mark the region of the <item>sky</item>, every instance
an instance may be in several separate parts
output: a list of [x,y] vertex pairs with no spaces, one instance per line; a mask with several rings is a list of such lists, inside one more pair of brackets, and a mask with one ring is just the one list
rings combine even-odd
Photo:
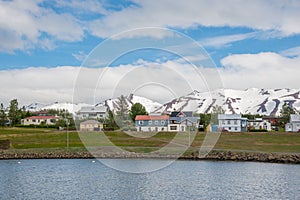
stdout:
[[6,104],[13,98],[17,98],[22,105],[38,102],[42,103],[61,102],[79,102],[94,103],[120,95],[132,93],[150,98],[156,101],[163,102],[189,93],[193,90],[208,91],[219,88],[243,89],[252,88],[299,88],[300,62],[300,0],[228,0],[224,1],[214,0],[199,0],[179,1],[163,0],[159,1],[147,0],[120,1],[100,0],[0,0],[0,102]]

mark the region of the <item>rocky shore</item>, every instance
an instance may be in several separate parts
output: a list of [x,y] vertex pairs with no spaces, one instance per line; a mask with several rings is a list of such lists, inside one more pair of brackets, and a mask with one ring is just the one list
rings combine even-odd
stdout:
[[[78,158],[84,159],[97,157],[98,158],[153,158],[168,159],[172,159],[175,157],[171,155],[157,156],[149,154],[142,154],[131,152],[112,153],[104,152],[99,152],[93,155],[87,151],[78,151],[80,152],[72,151],[66,151],[44,152],[39,152],[19,151],[15,152],[2,150],[0,152],[0,159],[80,159]],[[279,163],[300,164],[300,153],[268,153],[246,152],[238,152],[226,151],[222,152],[218,151],[213,151],[203,158],[199,158],[196,154],[188,156],[183,156],[178,159],[193,160],[204,160],[227,161],[241,161],[262,162]]]

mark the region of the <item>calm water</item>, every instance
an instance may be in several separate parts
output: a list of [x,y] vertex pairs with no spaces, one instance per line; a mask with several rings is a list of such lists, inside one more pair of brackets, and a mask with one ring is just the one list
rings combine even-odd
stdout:
[[[0,160],[0,198],[5,200],[12,199],[243,199],[300,199],[300,165],[274,164],[265,163],[190,161],[177,161],[166,168],[155,172],[140,174],[131,174],[117,171],[106,166],[97,161],[89,159],[51,160]],[[156,160],[139,160],[146,165],[155,162],[163,162]],[[133,163],[138,162],[135,160],[125,160],[123,164]]]

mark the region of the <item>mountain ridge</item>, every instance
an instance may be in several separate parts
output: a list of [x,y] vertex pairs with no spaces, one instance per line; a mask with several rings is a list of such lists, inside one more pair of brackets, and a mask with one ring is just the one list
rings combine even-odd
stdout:
[[[133,104],[138,102],[145,106],[148,113],[168,113],[174,110],[192,111],[196,113],[210,113],[213,107],[217,105],[222,107],[225,111],[225,113],[232,114],[250,114],[273,115],[279,115],[282,106],[285,102],[297,110],[300,110],[300,89],[291,89],[287,88],[279,89],[270,89],[250,88],[245,90],[227,89],[220,89],[209,92],[200,92],[195,90],[185,95],[171,100],[163,104],[157,102],[150,99],[132,94],[127,95],[126,98],[129,110]],[[57,103],[57,102],[51,105],[44,106],[40,106],[44,104],[37,104],[37,109],[66,109],[75,114],[80,108],[80,106],[93,106],[88,104]],[[103,102],[98,102],[95,106],[106,105],[112,110],[115,110],[117,98],[113,99],[108,99]],[[31,108],[34,107],[31,103]]]

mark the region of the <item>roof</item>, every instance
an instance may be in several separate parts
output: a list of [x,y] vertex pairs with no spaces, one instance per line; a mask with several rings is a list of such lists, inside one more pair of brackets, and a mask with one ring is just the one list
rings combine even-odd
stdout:
[[168,120],[173,121],[174,120],[178,122],[176,123],[180,123],[186,120],[192,122],[193,123],[197,123],[200,118],[198,117],[170,117],[170,119]]
[[193,112],[191,111],[179,111],[181,112],[177,111],[173,111],[172,113],[171,111],[170,117],[181,117],[179,116],[183,115],[183,117],[193,117]]
[[99,124],[101,123],[95,120],[88,120],[80,123],[81,124]]
[[167,115],[137,115],[135,119],[136,120],[168,120],[169,118],[169,116]]
[[56,119],[59,117],[53,116],[33,116],[25,118],[26,119]]
[[86,107],[81,107],[81,109],[77,112],[82,113],[95,113],[104,112],[104,114],[107,110],[107,107],[105,106],[100,106],[96,107],[92,106],[84,106]]
[[220,120],[224,119],[222,120],[237,119],[242,119],[242,118],[241,114],[218,114],[218,118],[219,120],[222,119]]

